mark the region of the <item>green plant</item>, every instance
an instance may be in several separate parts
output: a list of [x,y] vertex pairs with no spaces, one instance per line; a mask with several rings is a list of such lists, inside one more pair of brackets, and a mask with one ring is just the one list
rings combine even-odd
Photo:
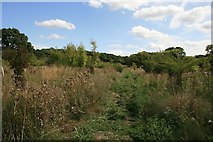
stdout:
[[147,95],[145,94],[137,94],[133,96],[127,101],[127,107],[126,105],[128,112],[129,110],[129,114],[133,117],[139,117],[143,116],[146,112],[146,108],[150,102],[149,103],[149,99]]
[[118,63],[113,65],[115,66],[114,67],[117,72],[123,72],[124,68],[123,65],[122,65]]
[[110,105],[109,105],[106,111],[106,116],[108,119],[109,120],[124,120],[126,116],[126,110],[122,107],[116,104],[112,104]]
[[10,64],[11,69],[13,69],[14,73],[14,80],[17,88],[24,89],[26,84],[25,85],[25,80],[26,80],[23,73],[24,73],[24,69],[28,67],[30,62],[30,52],[34,51],[33,47],[29,41],[28,43],[28,38],[24,33],[20,33],[20,32],[18,29],[12,28],[5,29],[4,27],[1,31],[2,35],[1,39],[3,52],[3,59],[8,60]]
[[133,140],[167,140],[171,138],[172,131],[171,126],[167,124],[165,120],[163,118],[159,118],[156,116],[148,118],[144,121],[137,121],[132,127],[130,132],[130,136],[134,139]]
[[86,126],[87,127],[77,127],[75,128],[73,133],[72,134],[72,139],[77,140],[90,140],[94,139],[93,135],[91,134],[93,133],[91,128],[90,128]]

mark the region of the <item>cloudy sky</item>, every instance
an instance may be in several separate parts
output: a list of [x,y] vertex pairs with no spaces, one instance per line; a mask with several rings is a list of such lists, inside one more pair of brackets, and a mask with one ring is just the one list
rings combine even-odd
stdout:
[[193,55],[206,54],[205,49],[206,45],[211,44],[211,3],[205,0],[205,2],[180,0],[176,0],[172,2],[166,2],[162,0],[155,0],[155,2],[148,0],[121,0],[98,0],[93,0],[78,2],[10,2],[6,2],[12,0],[3,0],[2,7],[2,28],[16,28],[27,35],[30,41],[37,49],[53,47],[62,48],[69,43],[77,45],[82,42],[87,50],[91,50],[90,40],[92,39],[96,40],[98,47],[97,51],[121,55],[128,55],[143,51],[152,52],[164,50],[169,47],[183,47],[188,55]]

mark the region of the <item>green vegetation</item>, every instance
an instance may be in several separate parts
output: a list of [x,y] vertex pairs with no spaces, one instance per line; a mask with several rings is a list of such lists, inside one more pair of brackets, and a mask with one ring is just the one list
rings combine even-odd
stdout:
[[1,40],[3,52],[2,58],[9,61],[11,69],[13,69],[14,73],[14,77],[16,84],[17,87],[20,88],[24,88],[25,86],[25,79],[23,74],[24,70],[24,68],[27,68],[29,64],[30,54],[31,51],[32,53],[33,48],[30,42],[28,42],[28,37],[24,34],[19,32],[19,30],[15,29],[16,28],[10,29],[12,28],[6,29],[5,28],[0,31],[2,34]]
[[[117,56],[110,54],[96,52],[96,41],[91,40],[92,51],[86,51],[83,44],[77,45],[69,44],[63,49],[58,49],[52,48],[48,49],[34,50],[31,46],[20,46],[21,48],[10,49],[10,43],[17,42],[20,34],[17,29],[6,29],[6,33],[11,30],[9,33],[16,33],[12,41],[5,42],[2,47],[3,51],[3,65],[5,73],[2,79],[3,84],[2,88],[3,94],[2,109],[3,107],[2,122],[2,136],[3,140],[23,141],[24,140],[131,140],[135,141],[140,140],[155,140],[159,141],[168,140],[212,140],[213,116],[211,112],[212,106],[212,59],[212,44],[206,47],[207,54],[204,56],[200,55],[193,57],[186,56],[182,47],[173,47],[169,48],[164,51],[154,53],[142,52],[126,57]],[[22,71],[20,75],[25,77],[25,86],[22,90],[16,85],[16,81],[12,76],[18,65],[23,65],[20,70]],[[17,63],[12,58],[23,55]],[[25,35],[21,34],[25,42],[29,44]],[[18,50],[23,51],[27,47],[31,48],[25,52],[18,52]]]

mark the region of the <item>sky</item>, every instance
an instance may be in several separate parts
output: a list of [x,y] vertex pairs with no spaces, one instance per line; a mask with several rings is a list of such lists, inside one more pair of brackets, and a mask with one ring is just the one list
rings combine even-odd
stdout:
[[50,48],[50,47],[59,48],[64,48],[67,44],[72,43],[76,45],[84,44],[86,50],[91,50],[90,40],[95,40],[98,46],[97,51],[102,52],[109,53],[117,55],[126,56],[144,51],[149,52],[155,52],[162,51],[170,47],[182,47],[188,56],[206,54],[205,47],[209,44],[211,44],[211,3],[206,0],[205,2],[180,0],[176,0],[172,2],[160,0],[155,0],[155,2],[148,0],[121,0],[96,0],[92,0],[77,2],[58,2],[45,0],[47,2],[17,2],[9,0],[3,0],[2,7],[2,28],[16,28],[21,32],[28,36],[29,41],[32,43],[35,49]]

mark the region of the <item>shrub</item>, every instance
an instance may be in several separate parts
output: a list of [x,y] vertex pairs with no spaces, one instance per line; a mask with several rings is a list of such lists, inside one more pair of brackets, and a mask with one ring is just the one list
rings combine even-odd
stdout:
[[124,68],[123,65],[122,65],[118,63],[119,64],[114,64],[114,67],[117,72],[123,72]]
[[139,117],[144,115],[146,111],[146,107],[147,107],[149,103],[149,99],[147,95],[145,94],[137,94],[133,96],[127,103],[127,108],[129,112],[130,116],[135,117]]
[[92,129],[88,127],[77,127],[73,130],[75,131],[72,133],[72,138],[76,140],[90,140],[94,139],[93,135],[92,134]]
[[130,135],[133,139],[134,140],[167,140],[171,138],[171,134],[172,134],[171,128],[166,122],[163,118],[159,118],[156,116],[152,117],[151,117],[144,121],[139,121],[135,123],[132,127],[131,132],[130,130]]
[[116,104],[111,104],[107,110],[106,111],[106,115],[109,121],[110,120],[121,120],[125,119],[126,115],[125,109],[121,107]]

